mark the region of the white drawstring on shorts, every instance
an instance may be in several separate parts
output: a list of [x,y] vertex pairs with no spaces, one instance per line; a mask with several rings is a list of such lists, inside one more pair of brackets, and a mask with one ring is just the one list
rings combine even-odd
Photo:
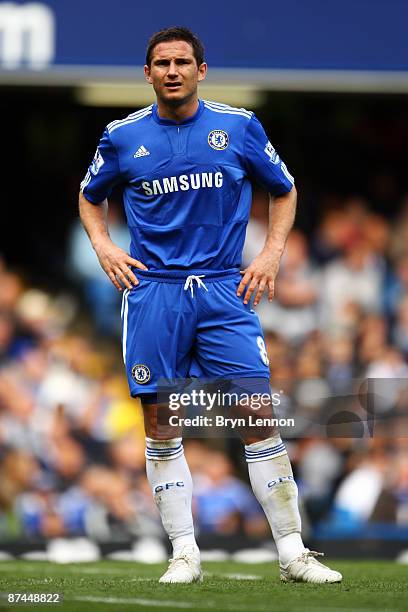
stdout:
[[194,297],[193,287],[194,283],[195,280],[197,283],[198,288],[204,287],[203,288],[207,291],[208,291],[207,287],[201,279],[205,277],[205,275],[189,275],[186,280],[184,286],[184,290],[186,290],[190,289],[191,291],[191,296]]

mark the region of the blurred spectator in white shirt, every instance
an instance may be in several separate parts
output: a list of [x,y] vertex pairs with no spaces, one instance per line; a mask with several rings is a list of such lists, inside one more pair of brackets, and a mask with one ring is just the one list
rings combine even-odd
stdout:
[[361,237],[355,240],[345,251],[344,256],[336,259],[325,266],[323,270],[321,287],[322,305],[322,325],[325,331],[330,333],[341,332],[349,329],[349,318],[348,308],[350,304],[356,304],[366,313],[380,313],[382,309],[384,265],[384,261],[371,251],[365,238]]

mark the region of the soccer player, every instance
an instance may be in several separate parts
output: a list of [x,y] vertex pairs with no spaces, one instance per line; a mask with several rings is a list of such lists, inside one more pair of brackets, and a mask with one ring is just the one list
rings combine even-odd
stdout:
[[[296,192],[293,179],[252,111],[198,99],[198,85],[207,75],[202,42],[185,27],[167,28],[153,35],[147,47],[145,76],[155,91],[157,102],[120,120],[112,121],[105,129],[94,158],[80,187],[80,216],[104,271],[118,290],[122,291],[123,355],[132,397],[141,396],[145,419],[147,475],[162,521],[173,547],[173,557],[161,583],[187,583],[201,580],[200,556],[195,540],[191,510],[192,482],[178,429],[157,425],[166,406],[158,404],[158,379],[183,379],[198,372],[207,379],[232,381],[246,379],[253,394],[269,390],[268,359],[260,323],[250,303],[257,304],[265,290],[273,298],[274,282],[286,239],[295,218]],[[321,564],[302,543],[300,518],[297,505],[297,490],[286,449],[276,429],[265,436],[248,433],[244,433],[245,451],[253,491],[265,511],[278,549],[281,579],[317,583],[340,582],[342,575]],[[265,246],[248,268],[240,275],[241,256],[251,204],[251,179],[263,185],[271,195],[270,224]],[[114,185],[123,185],[125,210],[131,237],[130,255],[111,242],[106,221],[107,200]]]

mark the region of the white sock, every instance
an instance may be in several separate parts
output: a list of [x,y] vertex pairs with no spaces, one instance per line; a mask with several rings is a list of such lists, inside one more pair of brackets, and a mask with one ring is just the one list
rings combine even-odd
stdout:
[[264,511],[269,522],[278,551],[280,564],[285,566],[303,553],[305,549],[301,537],[301,521],[297,503],[298,492],[286,449],[279,435],[276,435],[268,439],[245,446],[245,454],[248,465],[249,476],[253,491]]
[[161,516],[163,526],[172,543],[173,549],[173,554],[186,545],[196,546],[191,508],[192,492],[192,478],[185,458],[181,437],[168,440],[154,440],[146,437],[146,469],[148,481],[152,489],[154,500]]

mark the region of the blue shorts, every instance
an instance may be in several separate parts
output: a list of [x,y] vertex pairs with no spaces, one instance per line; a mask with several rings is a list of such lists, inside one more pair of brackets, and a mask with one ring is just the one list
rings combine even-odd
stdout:
[[123,354],[131,396],[136,396],[158,392],[157,384],[160,379],[183,379],[195,376],[213,380],[222,379],[256,378],[269,379],[269,364],[260,322],[250,303],[245,305],[242,298],[235,295],[242,276],[237,269],[223,271],[135,271],[139,280],[139,286],[124,291],[122,303]]

